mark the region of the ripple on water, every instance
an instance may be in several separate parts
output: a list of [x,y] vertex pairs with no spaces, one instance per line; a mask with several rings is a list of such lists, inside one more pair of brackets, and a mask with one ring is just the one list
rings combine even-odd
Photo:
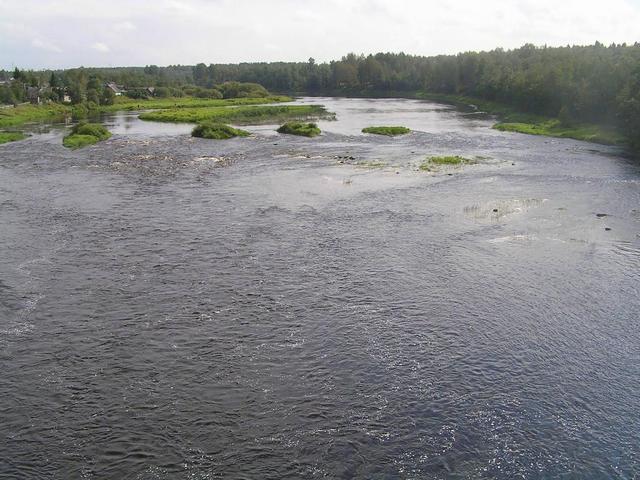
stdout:
[[[108,142],[72,153],[60,147],[60,135],[3,147],[0,204],[2,280],[0,287],[0,407],[2,474],[17,478],[165,479],[208,478],[429,478],[440,479],[633,478],[638,469],[640,405],[637,393],[640,297],[637,193],[632,187],[639,174],[624,159],[595,152],[570,153],[577,142],[501,134],[478,122],[471,128],[451,110],[439,112],[421,102],[413,102],[416,126],[426,130],[394,142],[358,134],[370,112],[342,120],[350,136],[331,133],[312,140],[257,135],[248,141],[192,141],[185,133],[145,138],[140,129],[123,129]],[[501,159],[450,177],[433,178],[411,170],[410,163],[432,151]],[[402,172],[358,168],[335,161],[346,156],[365,162],[384,159]],[[382,113],[403,125],[402,100],[380,101]],[[377,107],[377,101],[334,100],[344,110]],[[596,181],[602,176],[629,181]]]

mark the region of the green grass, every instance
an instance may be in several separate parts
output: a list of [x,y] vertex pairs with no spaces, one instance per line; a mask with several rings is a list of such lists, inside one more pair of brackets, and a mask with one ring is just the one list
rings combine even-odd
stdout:
[[210,139],[228,139],[240,136],[241,137],[245,137],[250,135],[249,132],[223,124],[209,123],[202,123],[195,127],[192,132],[192,136],[195,137]]
[[62,120],[63,118],[71,113],[71,107],[58,104],[36,105],[27,104],[29,105],[20,105],[16,107],[0,108],[0,127],[4,127],[15,126],[31,122],[36,122]]
[[408,134],[411,130],[408,128],[400,126],[373,126],[371,127],[363,128],[361,132],[380,135],[393,136]]
[[99,111],[105,112],[166,109],[193,108],[219,107],[249,105],[256,105],[274,103],[291,102],[292,98],[285,96],[268,96],[270,97],[252,98],[212,99],[190,97],[186,97],[155,99],[143,100],[124,97],[117,97],[113,105],[103,105],[98,108]]
[[558,120],[547,120],[533,123],[519,122],[502,122],[497,124],[492,127],[500,131],[511,132],[515,132],[534,135],[541,135],[562,138],[571,138],[596,143],[611,145],[618,145],[624,143],[624,138],[619,132],[594,125],[582,125],[568,126],[564,125]]
[[228,123],[250,125],[254,124],[275,123],[294,119],[313,118],[323,118],[331,116],[323,106],[313,105],[270,105],[268,106],[208,107],[194,108],[175,108],[143,113],[138,117],[144,120],[181,123],[199,123],[207,121],[218,123]]
[[[468,111],[479,111],[499,116],[500,122],[494,125],[494,129],[507,132],[515,132],[536,135],[541,135],[560,138],[570,138],[595,143],[610,145],[623,145],[627,143],[624,135],[609,126],[592,124],[566,125],[557,119],[539,115],[520,112],[509,106],[496,102],[458,95],[421,93],[415,96],[423,99],[456,105]],[[476,109],[470,108],[472,104]]]
[[431,171],[434,166],[451,166],[466,165],[475,163],[475,161],[459,156],[434,156],[426,159],[418,168],[422,171]]
[[287,134],[310,137],[314,137],[320,134],[322,132],[315,123],[288,122],[283,125],[277,129],[277,133]]
[[[109,112],[142,110],[203,108],[256,105],[287,102],[292,101],[291,97],[283,96],[271,96],[263,98],[206,99],[192,97],[188,97],[142,100],[123,97],[117,97],[113,105],[103,105],[95,107],[91,112]],[[68,116],[74,115],[80,117],[85,116],[89,113],[86,106],[82,105],[71,106],[54,103],[38,105],[25,104],[16,107],[0,108],[0,127],[10,127],[32,122],[44,122],[59,121]]]
[[71,133],[63,138],[63,145],[68,148],[75,149],[94,144],[107,139],[111,137],[111,133],[103,126],[99,124],[95,124],[79,123],[73,127]]
[[28,137],[24,134],[20,132],[1,132],[0,130],[0,144],[22,140]]

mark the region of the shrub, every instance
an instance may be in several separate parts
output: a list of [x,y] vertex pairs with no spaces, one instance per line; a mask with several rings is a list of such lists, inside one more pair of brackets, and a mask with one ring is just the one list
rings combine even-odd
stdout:
[[96,143],[100,141],[105,140],[111,137],[111,133],[103,126],[98,124],[79,123],[72,128],[71,133],[63,138],[63,144],[65,147],[74,149],[79,148]]
[[111,134],[103,125],[97,124],[81,123],[77,123],[72,129],[72,134],[86,135],[90,135],[95,137],[101,140],[105,140],[109,138]]
[[254,83],[226,82],[215,87],[222,92],[224,98],[261,98],[269,96],[269,92],[261,85]]
[[208,89],[200,88],[194,92],[194,96],[198,98],[221,99],[223,98],[223,95],[219,90],[215,89]]

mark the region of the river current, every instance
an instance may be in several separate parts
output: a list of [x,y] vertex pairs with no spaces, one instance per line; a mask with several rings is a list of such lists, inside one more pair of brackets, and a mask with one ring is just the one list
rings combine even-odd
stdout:
[[[189,137],[190,126],[142,122],[131,112],[104,118],[114,137],[88,148],[70,152],[61,146],[64,125],[34,127],[29,139],[0,146],[0,478],[15,479],[354,479],[635,479],[640,474],[640,164],[616,149],[575,141],[493,131],[490,120],[432,103],[409,100],[305,98],[300,102],[325,104],[339,120],[319,122],[324,134],[314,139],[278,135],[272,126],[249,127],[254,136],[219,142]],[[427,156],[451,154],[473,158],[476,164],[422,171],[417,167]],[[397,138],[362,135],[359,129],[372,125],[405,125],[415,131]]]

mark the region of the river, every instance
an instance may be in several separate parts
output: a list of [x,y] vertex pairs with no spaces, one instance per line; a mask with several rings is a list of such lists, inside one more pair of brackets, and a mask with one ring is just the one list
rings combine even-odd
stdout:
[[[0,146],[0,473],[2,479],[268,479],[293,478],[388,479],[635,479],[640,471],[640,165],[614,148],[573,141],[491,131],[491,121],[440,105],[412,100],[304,98],[301,103],[323,103],[339,120],[320,122],[324,135],[313,139],[277,135],[273,126],[249,127],[254,136],[219,142],[189,137],[190,126],[142,122],[131,112],[106,117],[113,138],[76,152],[61,147],[64,126],[37,127],[30,139]],[[450,154],[474,158],[476,164],[418,171],[425,156]],[[415,131],[397,139],[359,134],[363,126],[406,125]]]

